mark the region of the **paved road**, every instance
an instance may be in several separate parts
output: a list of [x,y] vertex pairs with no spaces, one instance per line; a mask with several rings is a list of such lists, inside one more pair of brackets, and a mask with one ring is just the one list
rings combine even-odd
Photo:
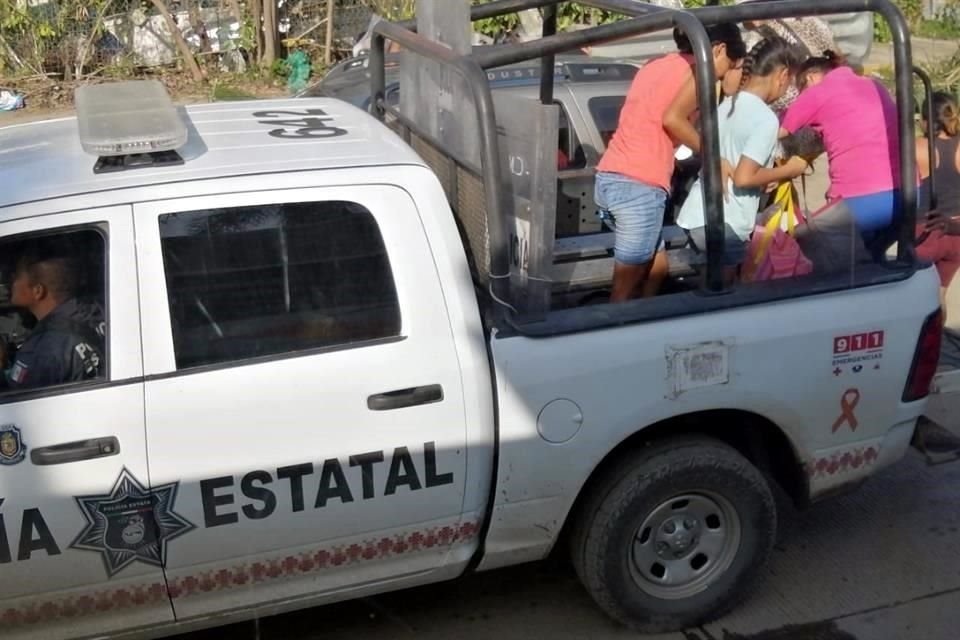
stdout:
[[[648,637],[666,640],[956,640],[960,632],[960,463],[929,468],[913,451],[905,460],[848,496],[824,503],[804,512],[783,515],[784,534],[763,574],[740,608],[717,623],[678,634]],[[477,640],[526,640],[543,637],[559,640],[638,638],[603,617],[562,560],[474,576],[454,582],[328,606],[227,628],[181,636],[178,640],[321,640],[353,640],[364,637]],[[939,401],[930,413],[960,432],[960,398],[948,405]]]
[[[958,50],[957,42],[916,37],[911,38],[913,58],[914,63],[923,64],[931,63],[952,57]],[[893,48],[891,44],[885,43],[874,43],[864,65],[871,69],[893,66]]]

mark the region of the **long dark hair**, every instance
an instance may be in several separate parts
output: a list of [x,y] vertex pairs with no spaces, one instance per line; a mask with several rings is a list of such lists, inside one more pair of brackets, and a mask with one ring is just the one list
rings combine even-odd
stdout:
[[[722,44],[726,46],[727,57],[732,60],[739,60],[744,58],[747,53],[740,29],[735,23],[719,23],[705,28],[708,37],[712,45]],[[686,35],[676,27],[673,31],[673,38],[680,53],[693,54],[692,46]]]
[[[800,65],[801,55],[797,49],[781,38],[772,36],[762,40],[755,45],[744,59],[742,67],[742,77],[740,89],[745,88],[752,77],[761,77],[768,76],[784,66],[793,73]],[[733,102],[728,117],[733,115],[736,105],[737,94],[732,97]]]
[[[928,136],[932,137],[943,133],[951,137],[957,136],[960,131],[960,113],[956,99],[949,93],[939,91],[932,94],[935,121],[928,124]],[[928,101],[924,100],[921,116],[926,121],[929,106]]]

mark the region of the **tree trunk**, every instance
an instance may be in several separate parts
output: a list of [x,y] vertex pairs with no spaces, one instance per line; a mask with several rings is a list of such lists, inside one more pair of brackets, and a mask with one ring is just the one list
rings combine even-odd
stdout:
[[327,6],[326,19],[327,21],[325,34],[324,61],[326,66],[329,67],[333,58],[333,53],[332,49],[333,45],[334,25],[335,5],[334,0],[327,0]]
[[161,0],[151,0],[152,4],[164,18],[180,53],[185,65],[191,74],[194,81],[198,83],[203,82],[204,76],[201,69],[177,25],[175,18]]
[[278,35],[277,12],[277,4],[276,0],[263,0],[263,7],[264,53],[263,62],[265,66],[271,67],[277,57],[278,51]]
[[243,13],[240,7],[239,0],[227,0],[234,17],[242,27],[243,21]]
[[265,55],[263,33],[263,17],[262,4],[261,0],[251,0],[250,7],[255,37],[256,59],[259,64],[263,64]]

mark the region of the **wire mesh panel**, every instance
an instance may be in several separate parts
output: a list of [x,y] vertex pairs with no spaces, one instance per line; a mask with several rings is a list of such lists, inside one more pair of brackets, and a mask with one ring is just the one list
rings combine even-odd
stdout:
[[[557,172],[554,147],[558,136],[558,108],[553,105],[544,106],[533,100],[497,96],[502,178],[500,184],[506,218],[503,222],[509,244],[511,284],[514,304],[524,314],[537,314],[549,309],[552,286],[553,249],[556,225],[556,198]],[[485,186],[481,177],[474,171],[459,163],[449,152],[427,137],[411,131],[397,119],[392,119],[388,125],[405,139],[437,176],[452,207],[471,260],[471,266],[478,281],[485,284],[491,277],[490,261],[489,214]]]
[[437,176],[451,206],[471,263],[471,269],[478,282],[486,284],[489,280],[490,266],[489,250],[488,217],[483,180],[475,172],[459,164],[445,152],[431,141],[413,132],[397,119],[388,119],[387,125],[408,142]]
[[488,281],[490,270],[486,199],[482,180],[475,173],[457,165],[455,161],[442,150],[423,137],[413,134],[411,138],[411,145],[438,177],[452,207],[460,229],[465,238],[477,277],[484,283]]
[[489,278],[490,269],[489,246],[489,238],[487,224],[488,214],[483,182],[480,177],[462,167],[457,167],[457,197],[451,201],[456,203],[459,224],[466,238],[471,250],[472,259],[477,270],[481,275],[481,280],[486,283]]

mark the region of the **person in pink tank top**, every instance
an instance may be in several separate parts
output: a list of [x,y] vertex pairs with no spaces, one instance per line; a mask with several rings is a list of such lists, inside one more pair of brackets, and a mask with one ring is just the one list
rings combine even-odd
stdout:
[[805,227],[797,232],[798,242],[812,260],[816,271],[829,272],[849,269],[851,263],[880,257],[889,243],[888,236],[900,198],[899,134],[896,103],[886,88],[878,80],[859,76],[835,54],[828,52],[824,57],[807,59],[796,79],[801,92],[783,117],[780,135],[784,137],[808,126],[821,133],[829,160],[830,187],[827,195],[828,205],[812,216]]
[[[602,216],[615,231],[615,261],[611,302],[622,302],[635,297],[655,295],[663,276],[651,277],[654,258],[661,244],[662,224],[674,166],[674,153],[680,142],[698,152],[699,136],[690,119],[697,108],[692,49],[687,39],[675,31],[674,36],[679,51],[653,60],[638,71],[628,92],[617,128],[598,166],[595,190],[595,200]],[[713,45],[714,71],[721,79],[747,53],[739,30],[735,24],[721,24],[706,28]]]

